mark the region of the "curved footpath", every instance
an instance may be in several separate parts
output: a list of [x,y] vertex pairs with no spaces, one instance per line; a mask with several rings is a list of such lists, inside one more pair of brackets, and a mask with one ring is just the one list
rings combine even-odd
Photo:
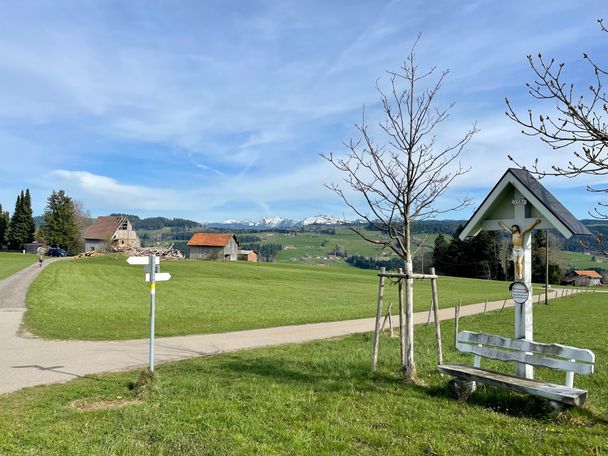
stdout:
[[[148,339],[120,341],[58,341],[19,336],[20,328],[25,309],[25,300],[28,287],[43,269],[36,264],[18,272],[0,282],[0,394],[15,391],[25,387],[62,382],[92,374],[147,366],[148,356]],[[156,338],[156,362],[161,363],[251,348],[310,341],[357,333],[374,331],[375,318],[362,319],[238,331],[216,334]],[[484,303],[462,306],[460,316],[466,316],[484,312]],[[454,308],[439,309],[439,320],[453,319]],[[427,312],[416,312],[414,316],[416,325],[427,321]],[[487,311],[500,309],[504,301],[487,303]],[[550,299],[558,298],[558,291],[550,293]],[[513,302],[509,299],[505,307],[513,307]],[[43,267],[53,262],[59,260],[48,260]]]

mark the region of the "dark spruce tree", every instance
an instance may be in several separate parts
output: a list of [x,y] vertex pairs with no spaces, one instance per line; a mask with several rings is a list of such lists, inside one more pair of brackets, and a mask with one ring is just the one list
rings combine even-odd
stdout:
[[8,238],[7,238],[10,220],[10,216],[8,211],[3,211],[2,205],[0,203],[0,246],[6,245],[8,242]]
[[73,200],[65,194],[63,190],[53,191],[48,198],[44,216],[44,224],[41,228],[41,234],[46,243],[52,246],[64,248],[70,256],[77,253],[81,250],[81,244],[80,221]]
[[24,243],[28,243],[34,241],[35,226],[33,219],[31,205],[31,198],[28,190],[27,192],[22,191],[17,197],[14,211],[10,220],[9,228],[7,236],[9,245],[13,249],[21,249]]

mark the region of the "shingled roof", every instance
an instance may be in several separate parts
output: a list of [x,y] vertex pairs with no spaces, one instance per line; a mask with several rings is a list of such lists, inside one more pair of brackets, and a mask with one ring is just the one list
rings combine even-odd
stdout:
[[205,233],[195,233],[188,242],[187,246],[206,247],[225,247],[235,235],[231,234]]
[[511,173],[551,211],[563,224],[567,226],[574,235],[591,235],[592,233],[577,219],[536,179],[532,176],[530,172],[524,169],[510,168],[506,171]]
[[97,218],[93,224],[86,229],[84,236],[85,239],[98,240],[109,240],[118,228],[124,217],[114,216],[102,216]]
[[589,270],[575,270],[572,272],[578,276],[580,276],[594,278],[599,278],[599,279],[603,278],[601,274],[600,275],[597,271]]
[[[549,224],[548,228],[555,228],[568,239],[573,235],[591,235],[592,233],[578,220],[526,169],[509,168],[490,192],[464,227],[459,237],[463,239],[468,236],[475,236],[482,229],[483,221],[491,214],[496,203],[511,188],[515,188],[539,211]],[[539,229],[546,228],[541,225]]]

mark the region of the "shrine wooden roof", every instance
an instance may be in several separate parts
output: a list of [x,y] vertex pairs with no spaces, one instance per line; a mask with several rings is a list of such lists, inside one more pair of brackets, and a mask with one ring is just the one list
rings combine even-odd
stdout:
[[509,168],[480,205],[465,226],[460,236],[461,239],[478,234],[483,228],[484,220],[497,217],[492,213],[496,202],[501,198],[505,199],[506,192],[512,192],[513,188],[521,193],[532,206],[538,215],[545,220],[537,229],[554,228],[567,238],[573,235],[589,235],[593,234],[536,179],[526,169]]

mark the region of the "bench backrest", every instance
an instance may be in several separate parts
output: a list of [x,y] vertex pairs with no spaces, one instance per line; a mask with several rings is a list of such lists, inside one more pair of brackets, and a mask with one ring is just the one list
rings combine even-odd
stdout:
[[[476,355],[475,364],[479,368],[479,357],[488,358],[503,361],[519,362],[536,366],[541,366],[565,372],[583,374],[587,375],[593,373],[594,368],[595,356],[592,351],[558,344],[546,344],[520,339],[512,339],[496,335],[463,331],[458,334],[456,347],[459,351]],[[566,380],[566,384],[572,387],[573,379],[572,373]]]

